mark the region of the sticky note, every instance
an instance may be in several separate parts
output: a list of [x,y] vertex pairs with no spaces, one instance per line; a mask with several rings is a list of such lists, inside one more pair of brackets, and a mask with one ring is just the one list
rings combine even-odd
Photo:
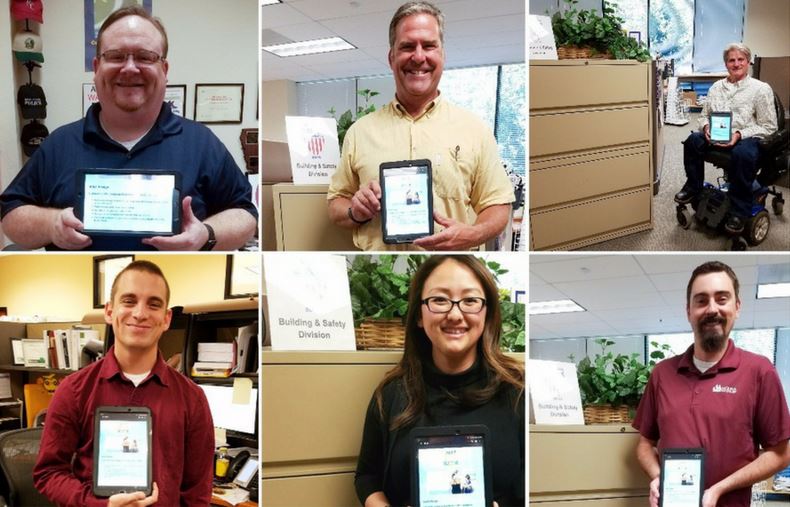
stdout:
[[246,405],[250,403],[251,392],[252,388],[252,379],[243,377],[236,377],[233,384],[232,399],[232,404],[237,404]]

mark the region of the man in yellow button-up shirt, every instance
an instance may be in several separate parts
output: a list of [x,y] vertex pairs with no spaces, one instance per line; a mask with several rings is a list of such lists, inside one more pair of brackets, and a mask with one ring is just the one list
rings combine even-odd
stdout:
[[[389,105],[356,121],[346,135],[339,166],[332,178],[328,194],[330,219],[336,224],[354,230],[354,243],[365,250],[413,249],[446,250],[469,250],[498,235],[506,226],[514,197],[512,186],[501,163],[493,134],[481,119],[442,98],[438,89],[445,58],[443,43],[444,16],[436,7],[427,2],[409,2],[398,9],[390,24],[390,48],[388,58],[396,84],[396,97]],[[429,158],[432,162],[434,193],[434,220],[439,226],[439,232],[406,245],[387,245],[383,243],[380,223],[381,191],[378,179],[379,165],[384,162]]]

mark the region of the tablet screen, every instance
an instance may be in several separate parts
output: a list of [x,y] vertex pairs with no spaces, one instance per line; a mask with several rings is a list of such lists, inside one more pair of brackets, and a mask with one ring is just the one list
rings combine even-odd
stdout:
[[732,131],[731,133],[732,115],[730,112],[712,112],[709,120],[710,128],[710,135],[711,141],[721,143],[729,143],[731,139]]
[[86,233],[133,233],[149,235],[169,235],[174,233],[174,223],[179,207],[176,175],[171,173],[141,172],[101,172],[85,171],[82,176],[80,187],[79,219],[81,218]]
[[150,428],[151,422],[150,413],[136,410],[127,412],[111,412],[100,409],[97,412],[97,429],[94,444],[99,446],[94,453],[98,463],[94,465],[95,473],[94,486],[103,497],[121,491],[147,491],[150,487]]
[[665,449],[662,454],[661,488],[660,497],[662,507],[700,507],[703,490],[703,459],[704,451],[700,449]]
[[431,178],[430,171],[430,162],[421,160],[382,164],[381,170],[383,233],[385,242],[392,243],[410,242],[418,238],[432,234],[433,230]]
[[485,490],[484,439],[483,435],[464,434],[444,436],[417,436],[417,451],[419,507],[431,506],[456,507],[486,507]]

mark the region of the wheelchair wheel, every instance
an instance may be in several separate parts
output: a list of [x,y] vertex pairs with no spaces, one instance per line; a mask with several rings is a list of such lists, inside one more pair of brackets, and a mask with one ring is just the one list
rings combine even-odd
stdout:
[[747,248],[747,243],[745,239],[739,236],[735,236],[727,240],[726,249],[733,251],[745,251]]
[[688,229],[691,224],[691,216],[688,210],[684,206],[683,209],[678,209],[676,213],[676,217],[679,225],[684,229]]
[[768,212],[766,210],[762,210],[753,217],[747,221],[744,233],[746,239],[750,245],[755,246],[763,242],[767,235],[770,228],[770,220]]
[[779,216],[783,214],[784,199],[780,197],[774,197],[771,202],[772,208],[775,215]]

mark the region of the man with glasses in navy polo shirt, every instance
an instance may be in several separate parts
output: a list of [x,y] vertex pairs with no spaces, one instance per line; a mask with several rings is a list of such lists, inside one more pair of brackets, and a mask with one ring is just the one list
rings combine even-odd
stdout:
[[640,464],[650,479],[650,507],[658,507],[660,472],[659,451],[670,448],[705,448],[703,507],[749,507],[751,500],[751,486],[790,465],[790,414],[779,377],[775,369],[765,357],[737,348],[728,337],[740,312],[739,283],[734,271],[724,263],[713,261],[701,265],[694,270],[687,287],[687,316],[694,335],[694,342],[684,354],[667,359],[657,364],[651,375],[632,426],[641,433],[636,452]]
[[[46,139],[0,198],[0,214],[4,233],[18,245],[28,248],[119,250],[232,250],[243,246],[256,230],[257,212],[251,200],[251,186],[221,141],[205,126],[174,115],[164,100],[169,64],[167,60],[168,40],[163,24],[138,4],[114,11],[102,25],[97,38],[97,55],[93,62],[98,103],[90,107],[85,118],[56,130]],[[182,233],[169,237],[153,237],[140,240],[130,237],[96,236],[92,238],[82,233],[83,225],[74,215],[73,208],[76,199],[75,174],[78,169],[148,169],[173,170],[181,173],[182,197]]]

